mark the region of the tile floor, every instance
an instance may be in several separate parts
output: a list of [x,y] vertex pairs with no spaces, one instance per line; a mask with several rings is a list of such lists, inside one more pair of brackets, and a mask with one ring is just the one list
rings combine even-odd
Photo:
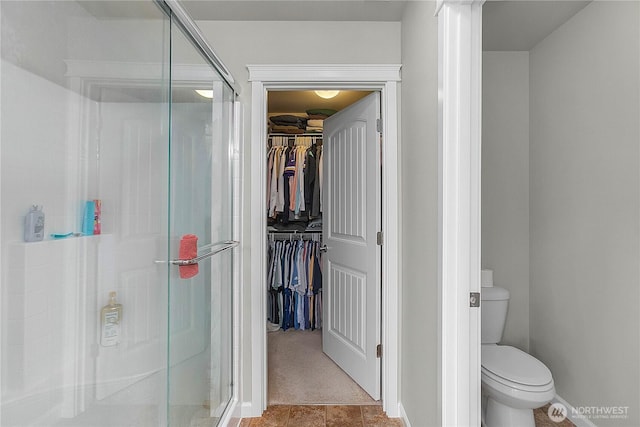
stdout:
[[536,427],[575,427],[574,423],[567,419],[559,422],[555,422],[551,420],[548,416],[548,409],[550,405],[549,403],[543,407],[534,410],[534,414],[535,422]]
[[[246,418],[241,420],[240,427],[404,427],[400,419],[388,418],[379,405],[348,406],[342,405],[274,405],[268,407],[261,418]],[[557,423],[548,418],[547,411],[549,404],[544,407],[534,410],[535,423],[536,427],[576,427],[573,423],[567,419]]]
[[403,422],[399,419],[388,418],[380,405],[366,405],[362,406],[352,405],[274,405],[268,407],[261,418],[246,418],[241,421],[240,427],[403,427]]

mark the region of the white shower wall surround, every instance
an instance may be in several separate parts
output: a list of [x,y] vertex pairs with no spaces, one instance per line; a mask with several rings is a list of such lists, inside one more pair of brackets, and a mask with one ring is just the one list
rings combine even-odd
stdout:
[[[18,67],[3,59],[1,64],[2,70],[2,95],[3,107],[10,104],[11,108],[2,108],[2,155],[3,193],[8,202],[2,206],[2,239],[22,241],[24,216],[29,206],[36,204],[44,206],[47,233],[64,230],[77,231],[78,206],[72,198],[79,192],[81,184],[77,179],[68,179],[80,175],[81,142],[79,133],[60,125],[67,115],[80,114],[82,96],[37,75]],[[55,111],[60,112],[56,117],[51,114]],[[33,194],[38,194],[38,200],[34,200]]]
[[[8,245],[4,254],[7,265],[5,295],[10,302],[4,312],[9,324],[3,335],[8,368],[3,374],[3,421],[10,425],[25,424],[27,414],[48,414],[67,405],[78,350],[89,364],[79,380],[95,389],[96,397],[101,400],[140,378],[121,379],[127,375],[122,369],[136,371],[135,367],[110,363],[109,353],[117,353],[124,346],[155,342],[154,349],[137,363],[147,365],[145,372],[159,371],[163,367],[162,352],[158,351],[163,339],[161,330],[162,318],[158,312],[159,294],[153,290],[158,281],[145,274],[125,273],[118,291],[118,297],[125,309],[122,335],[129,341],[114,349],[98,348],[95,341],[86,339],[81,349],[73,338],[79,325],[97,333],[99,308],[105,302],[100,297],[112,289],[122,273],[113,267],[118,247],[115,232],[121,236],[151,236],[118,256],[141,261],[139,253],[156,253],[163,242],[158,236],[162,231],[161,206],[140,203],[139,186],[121,184],[127,182],[143,182],[146,188],[155,185],[157,194],[164,183],[158,177],[163,164],[154,164],[132,155],[131,151],[145,150],[145,144],[160,143],[137,129],[106,129],[105,138],[112,139],[109,131],[137,136],[137,141],[130,140],[102,153],[101,164],[105,200],[111,202],[118,199],[107,190],[130,192],[124,198],[125,206],[107,206],[106,212],[122,212],[120,221],[105,221],[102,235],[76,239],[48,240],[37,243],[19,242],[22,228],[20,207],[28,204],[26,199],[44,186],[46,199],[39,202],[47,206],[47,232],[78,230],[78,211],[82,201],[72,196],[79,193],[81,183],[71,178],[81,175],[80,147],[71,130],[61,134],[57,121],[43,121],[40,126],[29,126],[30,118],[46,116],[51,110],[80,109],[81,102],[94,102],[3,61],[3,76],[14,83],[3,88],[3,101],[13,106],[3,118],[3,137],[4,141],[21,140],[24,144],[3,144],[3,163],[13,168],[3,168],[3,181],[25,182],[25,186],[12,191],[3,188],[3,239],[16,242]],[[102,110],[103,123],[124,123],[113,119],[115,114],[129,117],[159,114],[158,104],[112,103]],[[136,387],[136,391],[127,393],[128,399],[144,400],[144,394],[151,395],[152,387]],[[87,304],[84,311],[73,312],[73,302],[81,289]],[[33,156],[41,156],[44,151],[47,159],[42,169],[33,169],[28,163]],[[137,163],[124,163],[121,173],[110,164],[138,158]],[[38,423],[47,423],[56,420],[54,415],[32,420]],[[40,99],[26,97],[35,87]],[[25,128],[34,134],[25,138]]]
[[[39,413],[46,413],[58,406],[63,399],[63,372],[60,368],[65,355],[64,333],[70,327],[65,318],[64,297],[69,289],[74,289],[75,265],[65,264],[65,253],[77,253],[80,249],[77,245],[92,246],[90,239],[72,239],[61,241],[47,241],[28,244],[22,242],[24,207],[36,203],[46,206],[46,233],[56,230],[74,230],[77,214],[73,207],[78,205],[69,195],[78,194],[77,181],[68,179],[69,175],[79,175],[79,138],[67,134],[58,122],[62,117],[40,120],[34,126],[34,120],[49,116],[51,111],[79,110],[81,96],[2,60],[2,103],[12,108],[3,108],[2,127],[2,239],[12,243],[3,247],[3,300],[12,302],[3,306],[3,356],[2,388],[3,396],[3,422],[24,422],[25,408],[36,406]],[[20,405],[25,398],[24,407],[16,406],[16,418],[12,417],[10,402]],[[37,168],[29,166],[34,158],[40,159]],[[33,194],[40,194],[39,201],[33,201]],[[91,251],[81,251],[89,258]],[[68,165],[77,165],[75,169]]]

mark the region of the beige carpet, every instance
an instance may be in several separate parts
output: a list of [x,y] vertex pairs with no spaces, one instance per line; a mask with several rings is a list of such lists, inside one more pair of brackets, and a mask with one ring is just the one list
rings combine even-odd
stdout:
[[377,403],[328,357],[322,351],[322,330],[311,331],[281,330],[267,333],[268,345],[268,405],[274,405],[285,404],[289,405],[312,404],[353,404],[357,405]]

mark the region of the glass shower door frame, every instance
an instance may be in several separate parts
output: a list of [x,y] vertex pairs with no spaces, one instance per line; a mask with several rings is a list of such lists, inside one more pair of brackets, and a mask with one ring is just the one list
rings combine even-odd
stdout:
[[[229,420],[237,403],[238,361],[237,343],[238,339],[238,284],[239,269],[232,248],[240,243],[233,238],[239,235],[238,167],[239,163],[238,140],[240,124],[235,90],[205,52],[183,22],[173,22],[176,16],[171,12],[172,25],[170,94],[183,90],[175,99],[170,99],[169,176],[170,195],[168,228],[169,260],[178,260],[179,235],[195,233],[200,239],[198,254],[201,277],[188,284],[177,278],[176,272],[185,261],[169,261],[177,267],[171,267],[168,276],[169,301],[168,305],[167,366],[167,425],[182,425],[186,416],[201,419],[204,407],[209,413],[208,418],[223,424]],[[177,102],[178,98],[184,98],[184,88],[197,83],[214,88],[210,124],[205,124],[205,139],[199,142],[185,133],[185,129],[179,129],[181,120],[193,120],[198,113],[190,115],[182,111],[191,104]],[[200,327],[192,323],[192,334],[195,338],[200,330],[208,330],[209,341],[199,345],[192,338],[186,341],[175,334],[175,321],[185,323],[185,306],[188,312],[208,298],[211,299],[203,314],[209,313],[210,323],[199,314]],[[208,379],[208,397],[190,395],[184,386],[185,378],[194,377],[183,368],[188,358],[199,357],[203,355],[210,363],[194,368],[204,376],[197,383],[202,393]],[[174,59],[184,35],[204,58],[206,64],[177,64]],[[173,213],[179,207],[193,202],[203,210],[201,218],[194,220],[193,214],[184,224]],[[200,297],[186,296],[185,292],[199,292]],[[211,169],[197,171],[198,164]],[[217,188],[221,183],[227,183],[229,188]],[[202,227],[201,220],[208,221],[208,225]],[[182,351],[191,345],[191,350]],[[210,208],[206,206],[210,197]],[[183,192],[193,194],[184,196]]]

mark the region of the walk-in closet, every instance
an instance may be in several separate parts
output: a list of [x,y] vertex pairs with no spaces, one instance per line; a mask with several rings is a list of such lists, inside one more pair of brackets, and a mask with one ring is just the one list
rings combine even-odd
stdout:
[[[267,346],[268,384],[267,401],[269,405],[288,404],[372,404],[378,403],[331,358],[323,350],[323,328],[328,305],[337,301],[324,301],[323,287],[326,264],[324,257],[328,249],[325,238],[327,230],[325,222],[332,211],[326,205],[327,161],[325,147],[324,122],[335,114],[369,95],[370,91],[337,91],[272,91],[268,93],[266,178],[267,234],[267,273],[265,291],[267,295]],[[362,159],[355,167],[353,177],[362,172]],[[343,200],[358,196],[344,192]],[[342,203],[343,219],[350,216]],[[358,155],[357,151],[348,148],[351,155]]]

